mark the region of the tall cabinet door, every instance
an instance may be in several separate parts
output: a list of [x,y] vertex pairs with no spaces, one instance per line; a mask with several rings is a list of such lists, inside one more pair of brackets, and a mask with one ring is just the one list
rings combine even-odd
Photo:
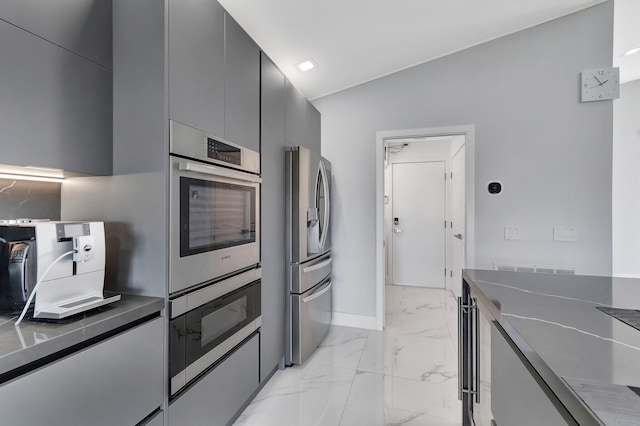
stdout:
[[317,153],[321,153],[321,115],[317,109],[288,81],[286,83],[286,139],[289,144],[294,146],[298,145],[303,146]]
[[286,83],[286,139],[291,146],[301,145],[307,147],[306,136],[305,110],[307,101],[301,93],[287,80]]
[[225,139],[256,151],[260,151],[260,49],[249,36],[230,15],[225,14],[226,48],[225,101]]
[[224,137],[225,97],[225,60],[224,27],[225,11],[217,1],[185,0],[169,0],[169,117],[175,120],[216,136]]
[[261,215],[262,225],[261,229],[262,259],[262,315],[261,338],[261,382],[273,371],[284,355],[285,311],[286,284],[285,277],[285,217],[283,213],[285,202],[285,78],[266,55],[262,54],[262,101],[262,125],[261,129],[262,145],[261,157],[262,161],[262,211]]
[[307,100],[305,111],[305,129],[307,140],[307,146],[314,151],[321,153],[321,113]]

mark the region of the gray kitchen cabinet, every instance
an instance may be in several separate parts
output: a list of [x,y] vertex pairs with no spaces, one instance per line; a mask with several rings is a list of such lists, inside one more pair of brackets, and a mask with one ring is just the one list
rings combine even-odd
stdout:
[[305,110],[306,132],[308,140],[307,143],[309,148],[312,150],[321,153],[321,114],[311,103],[307,101]]
[[306,103],[307,101],[301,93],[287,80],[286,83],[286,116],[285,123],[286,139],[289,144],[294,146],[301,145],[306,146],[306,132],[305,117]]
[[259,131],[260,123],[260,49],[230,15],[215,1],[181,0],[170,0],[169,5],[169,118],[257,151],[260,149]]
[[0,138],[3,164],[39,166],[97,175],[111,175],[112,168],[112,71],[5,21],[0,20],[0,82],[0,127],[2,131]]
[[217,1],[185,0],[169,0],[169,48],[168,52],[169,70],[169,118],[216,136],[225,137],[225,123],[225,11]]
[[226,65],[225,82],[225,132],[224,137],[228,140],[255,151],[260,151],[260,48],[229,14],[225,14]]
[[261,102],[261,162],[262,180],[261,193],[261,218],[262,300],[262,319],[260,349],[261,382],[268,378],[283,358],[284,351],[286,279],[285,274],[285,218],[282,212],[285,204],[285,78],[267,56],[262,53],[261,60],[262,67]]
[[[543,390],[544,383],[540,385],[526,366],[524,356],[518,356],[519,350],[500,331],[495,323],[491,328],[491,406],[496,426],[512,425],[527,426],[564,426],[577,423],[566,421],[550,399],[555,397],[549,389]],[[566,412],[563,406],[561,411]]]
[[286,139],[289,144],[294,146],[299,145],[306,147],[316,152],[321,153],[320,128],[321,116],[315,107],[287,80],[286,85]]
[[[155,0],[112,0],[113,10],[113,61],[114,65],[113,80],[113,175],[139,175],[143,173],[158,173],[161,175],[150,179],[162,181],[167,164],[169,121],[167,116],[166,59],[166,13],[164,1]],[[139,203],[140,196],[121,197],[126,205],[137,204],[146,204],[149,197],[154,197],[154,202],[165,197],[163,182],[157,182],[162,192],[146,191],[145,203]],[[143,222],[150,216],[159,221],[165,221],[164,208],[146,211]],[[154,263],[154,269],[160,274],[158,266],[164,264],[163,258],[156,256],[158,249],[150,256],[143,256]],[[139,282],[159,282],[155,276],[147,276]],[[126,223],[122,217],[113,217],[110,221]],[[136,271],[140,262],[133,260],[131,270]],[[161,241],[163,237],[154,232],[155,238]],[[122,187],[127,188],[130,184],[123,182]],[[137,183],[137,177],[131,176],[132,181]],[[135,187],[142,188],[142,184],[135,183]],[[137,257],[144,250],[136,250]],[[145,270],[140,276],[147,275]],[[143,242],[142,247],[149,246]],[[143,231],[144,236],[150,236]]]
[[233,352],[223,361],[212,370],[207,373],[187,390],[170,403],[168,410],[168,420],[170,426],[198,426],[207,425],[211,426],[226,425],[230,423],[253,394],[258,387],[259,375],[258,371],[259,343],[259,338],[256,334]]
[[91,61],[110,69],[112,68],[111,17],[112,10],[110,1],[98,0],[57,0],[53,2],[49,0],[0,0],[0,18],[42,38],[71,51]]
[[163,404],[163,332],[165,324],[162,318],[156,318],[94,345],[18,377],[0,386],[0,411],[2,415],[2,424],[13,425],[36,425],[61,426],[90,424],[95,425],[133,425],[139,423]]

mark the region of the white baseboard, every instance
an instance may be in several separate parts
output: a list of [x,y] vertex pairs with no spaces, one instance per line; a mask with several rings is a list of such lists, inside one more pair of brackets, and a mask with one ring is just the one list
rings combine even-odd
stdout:
[[627,278],[640,278],[640,274],[628,274],[614,273],[613,275],[614,277]]
[[343,326],[367,329],[374,330],[378,330],[377,323],[377,318],[374,316],[370,316],[338,312],[332,312],[332,325]]

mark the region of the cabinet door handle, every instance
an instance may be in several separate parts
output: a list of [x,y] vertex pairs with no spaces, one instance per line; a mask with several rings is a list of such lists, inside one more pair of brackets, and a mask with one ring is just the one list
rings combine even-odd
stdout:
[[[470,299],[468,295],[464,297],[469,301],[465,304],[460,296],[458,299],[458,343],[459,347],[458,354],[458,392],[459,400],[462,400],[463,394],[473,395],[477,393],[473,386],[474,352],[473,341],[473,311],[476,307],[473,303],[475,299]],[[465,377],[467,382],[467,387],[465,388],[464,381]],[[463,369],[466,357],[466,370]],[[465,329],[466,331],[466,346],[465,343]],[[462,376],[466,373],[466,377]]]

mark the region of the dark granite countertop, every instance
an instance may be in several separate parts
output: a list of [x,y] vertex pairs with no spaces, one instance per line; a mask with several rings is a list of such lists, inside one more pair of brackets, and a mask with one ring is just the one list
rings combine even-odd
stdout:
[[34,363],[79,344],[87,342],[97,337],[158,312],[164,308],[164,300],[160,298],[130,295],[122,295],[121,300],[59,322],[38,322],[26,319],[17,327],[15,326],[16,316],[0,315],[0,376]]
[[[474,295],[500,324],[536,370],[580,424],[592,424],[595,419],[593,413],[565,381],[575,379],[591,383],[611,384],[640,387],[640,331],[596,308],[609,307],[628,309],[640,309],[640,279],[585,276],[568,276],[548,274],[476,270],[465,270],[463,275]],[[596,424],[604,424],[601,414]]]

